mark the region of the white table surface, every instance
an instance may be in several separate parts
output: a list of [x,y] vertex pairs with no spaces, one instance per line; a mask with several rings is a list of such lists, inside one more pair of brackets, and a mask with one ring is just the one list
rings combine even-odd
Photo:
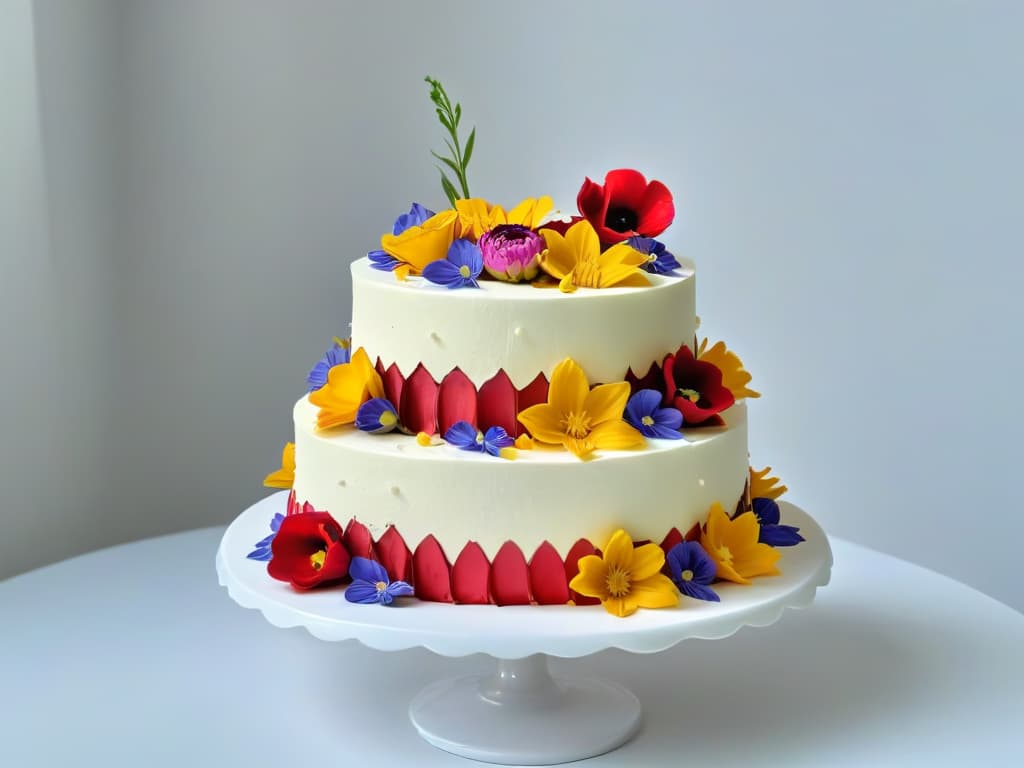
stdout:
[[[143,541],[87,555],[0,582],[0,767],[15,768],[38,766],[273,766],[467,766],[475,763],[440,752],[420,740],[406,718],[408,700],[424,685],[440,677],[488,670],[486,657],[442,658],[421,649],[394,653],[372,651],[352,642],[322,643],[299,629],[276,630],[256,612],[239,608],[218,585],[212,562],[224,529],[211,528]],[[642,701],[646,719],[638,737],[618,751],[580,763],[587,766],[914,765],[1024,765],[1024,616],[957,582],[899,560],[833,538],[834,578],[807,611],[790,611],[772,628],[746,628],[724,641],[690,640],[655,656],[608,651],[584,659],[552,661],[552,668],[602,676],[628,686]]]

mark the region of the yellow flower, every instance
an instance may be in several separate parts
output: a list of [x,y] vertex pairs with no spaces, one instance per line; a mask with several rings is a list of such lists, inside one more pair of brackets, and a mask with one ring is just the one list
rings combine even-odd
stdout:
[[614,286],[646,286],[650,284],[639,267],[647,261],[647,256],[624,243],[618,243],[602,253],[597,233],[588,221],[582,220],[569,228],[564,237],[552,229],[542,229],[540,233],[546,241],[547,249],[541,253],[539,260],[541,268],[548,274],[560,281],[559,287],[562,292],[574,292],[577,287],[596,288],[606,288]]
[[623,420],[623,414],[630,392],[630,385],[626,382],[599,385],[590,390],[583,370],[570,358],[565,358],[553,371],[549,386],[547,402],[531,406],[518,414],[518,419],[529,431],[533,440],[554,445],[560,444],[581,458],[585,458],[596,449],[627,449],[643,445],[644,439],[640,432]]
[[746,512],[731,520],[717,501],[711,509],[701,535],[701,545],[716,564],[716,574],[718,578],[741,584],[749,584],[752,577],[767,575],[776,575],[781,573],[775,565],[780,556],[779,552],[767,544],[759,543],[760,525],[752,512]]
[[370,398],[384,397],[382,381],[369,359],[364,349],[360,347],[353,355],[350,363],[333,366],[329,369],[327,382],[323,387],[309,394],[310,402],[320,408],[317,418],[317,429],[324,429],[352,423],[360,406]]
[[532,450],[534,446],[533,441],[528,434],[523,433],[515,439],[514,444],[517,449],[522,450]]
[[456,236],[456,226],[459,220],[459,214],[454,210],[447,210],[436,214],[425,221],[422,225],[410,227],[398,235],[386,234],[381,237],[381,249],[401,263],[394,271],[397,278],[403,280],[410,274],[420,274],[427,264],[446,257],[448,250]]
[[292,488],[294,483],[295,467],[295,444],[289,441],[284,447],[281,460],[281,468],[269,474],[265,477],[263,482],[264,486],[273,488],[288,489]]
[[614,533],[604,549],[603,556],[587,555],[578,560],[579,573],[570,581],[569,588],[580,594],[600,599],[608,612],[620,617],[630,616],[639,608],[664,608],[678,605],[678,593],[672,581],[660,572],[665,562],[664,553],[658,544],[650,543],[635,548],[629,535],[621,529]]
[[481,198],[460,199],[454,203],[459,219],[459,236],[476,242],[481,235],[497,226],[507,224],[519,224],[534,229],[553,206],[552,198],[547,195],[537,199],[526,198],[507,213],[500,205],[494,205]]
[[764,498],[777,499],[787,490],[786,486],[781,484],[779,478],[775,477],[767,477],[771,471],[770,466],[756,472],[751,466],[749,470],[749,495],[751,499],[756,498]]
[[736,399],[761,397],[759,393],[747,387],[752,378],[751,374],[744,369],[742,361],[735,353],[727,349],[725,343],[720,341],[709,348],[706,337],[700,344],[697,355],[697,359],[713,364],[722,371],[722,384],[731,391]]

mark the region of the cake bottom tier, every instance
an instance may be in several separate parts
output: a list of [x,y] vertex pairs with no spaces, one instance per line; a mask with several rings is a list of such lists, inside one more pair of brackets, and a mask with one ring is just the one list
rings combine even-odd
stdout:
[[715,501],[731,512],[743,495],[749,472],[745,405],[741,401],[724,413],[724,426],[684,430],[683,440],[648,440],[645,449],[630,451],[602,451],[586,462],[563,450],[520,450],[513,461],[443,445],[424,447],[405,434],[372,435],[349,428],[319,432],[315,428],[317,409],[305,397],[294,406],[296,458],[295,499],[332,514],[341,524],[353,519],[364,526],[375,541],[393,526],[410,549],[433,536],[450,564],[473,541],[491,561],[507,542],[513,542],[528,560],[546,541],[563,559],[581,538],[601,548],[615,530],[624,528],[634,540],[662,541],[672,528],[684,534],[705,519]]

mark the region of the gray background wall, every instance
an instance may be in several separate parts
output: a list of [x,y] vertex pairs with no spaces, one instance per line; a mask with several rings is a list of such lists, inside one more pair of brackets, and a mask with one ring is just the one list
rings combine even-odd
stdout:
[[63,2],[12,4],[34,35],[30,41],[0,24],[32,78],[4,73],[1,158],[33,183],[0,180],[2,211],[32,195],[43,201],[4,234],[6,313],[15,306],[20,333],[4,337],[5,490],[0,577],[100,545],[228,520],[265,492],[259,484],[291,434],[290,409],[309,367],[349,319],[348,262],[366,252],[409,201],[444,204],[428,152],[442,142],[421,76],[440,76],[479,129],[470,189],[499,202],[547,192],[571,209],[582,177],[624,165],[664,180],[676,194],[678,217],[665,239],[698,263],[698,301],[706,332],[739,350],[765,396],[751,405],[751,460],[776,466],[792,493],[832,533],[932,567],[1023,609],[1024,593],[1015,565],[1024,525],[1017,511],[1023,419],[1015,388],[1022,375],[1021,245],[1024,113],[1020,92],[1024,6],[1013,2],[712,3],[433,3]]

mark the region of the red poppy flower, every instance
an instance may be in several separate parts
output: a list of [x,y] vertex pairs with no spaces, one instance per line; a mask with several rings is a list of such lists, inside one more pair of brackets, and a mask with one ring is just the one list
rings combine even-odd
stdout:
[[601,242],[606,245],[622,242],[632,236],[655,237],[660,234],[671,224],[674,217],[674,205],[671,193],[664,184],[658,181],[647,182],[643,174],[631,169],[620,169],[607,172],[603,186],[586,178],[578,194],[577,202],[580,213],[593,225]]
[[295,589],[306,589],[340,581],[348,575],[350,557],[342,541],[342,528],[327,512],[307,512],[285,516],[272,543],[272,558],[268,565],[268,573],[273,579],[289,582]]
[[662,367],[664,382],[664,405],[672,405],[683,414],[683,427],[696,426],[707,422],[720,412],[734,404],[735,398],[732,392],[722,384],[722,371],[711,363],[695,359],[690,349],[684,345],[675,354],[667,356]]

